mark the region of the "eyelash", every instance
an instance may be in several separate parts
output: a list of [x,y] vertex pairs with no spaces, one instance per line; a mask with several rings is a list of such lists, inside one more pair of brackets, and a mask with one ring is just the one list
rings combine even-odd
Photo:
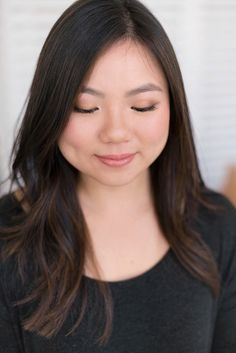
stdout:
[[[153,106],[143,107],[144,108],[131,107],[131,109],[133,109],[137,111],[138,112],[142,112],[153,111],[157,109],[157,106],[155,105],[151,105]],[[90,114],[95,112],[98,108],[95,108],[88,110],[76,107],[74,107],[74,111],[75,111],[79,113]]]
[[81,109],[83,108],[74,107],[74,111],[78,112],[79,113],[85,113],[90,114],[96,111],[97,109],[98,108],[94,108],[89,110]]

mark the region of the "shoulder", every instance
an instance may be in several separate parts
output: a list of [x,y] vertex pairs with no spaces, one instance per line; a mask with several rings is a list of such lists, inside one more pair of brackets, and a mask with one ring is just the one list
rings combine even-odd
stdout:
[[12,256],[5,258],[5,247],[9,242],[10,234],[12,233],[7,233],[8,229],[13,226],[19,223],[22,218],[23,212],[19,203],[12,192],[1,196],[0,201],[0,279],[2,283],[3,288],[6,286],[11,284],[11,281],[15,281],[15,275],[17,267],[17,263],[16,258]]
[[202,192],[203,195],[210,201],[215,205],[219,206],[223,206],[223,208],[229,208],[235,211],[235,207],[228,198],[218,191],[212,190],[214,189],[205,188]]
[[211,190],[204,191],[205,198],[215,207],[215,209],[204,206],[200,207],[196,217],[195,222],[198,231],[201,235],[206,244],[210,247],[215,257],[222,272],[227,271],[227,267],[232,263],[232,259],[236,257],[236,209],[230,201],[226,197],[219,193]]
[[199,211],[197,215],[199,223],[212,230],[227,230],[234,233],[236,230],[236,209],[230,201],[224,196],[220,193],[212,190],[205,190],[203,196],[213,207],[200,206]]
[[22,213],[22,210],[20,205],[13,193],[8,193],[3,195],[0,198],[0,227],[10,226],[15,223],[14,222],[16,216]]

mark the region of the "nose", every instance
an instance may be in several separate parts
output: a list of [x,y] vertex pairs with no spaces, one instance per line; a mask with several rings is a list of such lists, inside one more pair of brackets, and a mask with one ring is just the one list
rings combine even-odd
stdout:
[[103,124],[100,132],[100,136],[101,140],[105,143],[113,142],[114,143],[125,142],[130,140],[131,136],[131,131],[126,114],[125,113],[118,109],[111,109],[105,114]]

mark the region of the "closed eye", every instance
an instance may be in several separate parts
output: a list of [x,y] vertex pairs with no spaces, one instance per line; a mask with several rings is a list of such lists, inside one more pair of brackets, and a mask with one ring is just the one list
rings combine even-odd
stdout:
[[98,111],[98,108],[88,109],[90,110],[83,109],[75,106],[74,109],[74,111],[81,113],[89,114],[95,112],[97,109]]
[[[130,108],[139,112],[142,112],[153,111],[157,109],[157,106],[155,105],[151,105],[153,106],[143,107],[133,107],[133,106]],[[80,108],[75,106],[74,108],[74,112],[75,111],[79,113],[89,114],[94,113],[97,109],[98,111],[98,108],[94,108],[90,109],[89,110]]]
[[132,107],[130,108],[139,112],[142,112],[153,111],[157,109],[157,106],[155,105],[151,105],[153,106],[143,107]]

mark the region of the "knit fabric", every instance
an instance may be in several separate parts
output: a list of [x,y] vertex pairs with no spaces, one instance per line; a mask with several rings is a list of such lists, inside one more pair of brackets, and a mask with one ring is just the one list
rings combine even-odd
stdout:
[[[107,282],[111,290],[113,305],[113,317],[112,332],[108,342],[104,347],[99,347],[96,340],[103,331],[105,323],[102,304],[98,305],[95,311],[94,296],[96,285],[95,279],[83,276],[83,282],[88,294],[88,304],[83,321],[75,333],[66,337],[66,334],[72,326],[75,311],[71,312],[58,334],[55,337],[48,339],[22,329],[22,321],[25,314],[25,309],[12,306],[13,300],[19,298],[23,290],[15,273],[16,264],[12,258],[1,264],[0,291],[0,353],[96,353],[100,352],[109,353],[236,353],[236,211],[229,201],[219,194],[210,191],[211,200],[218,205],[223,206],[221,211],[216,213],[206,209],[202,209],[194,223],[197,230],[211,250],[217,262],[222,279],[221,296],[215,300],[209,287],[195,278],[181,265],[171,248],[154,266],[145,272],[135,277],[121,281]],[[0,199],[0,224],[5,225],[11,223],[12,216],[23,212],[12,195],[6,194]],[[80,303],[80,297],[78,293],[77,309]],[[97,312],[102,312],[100,317]]]

